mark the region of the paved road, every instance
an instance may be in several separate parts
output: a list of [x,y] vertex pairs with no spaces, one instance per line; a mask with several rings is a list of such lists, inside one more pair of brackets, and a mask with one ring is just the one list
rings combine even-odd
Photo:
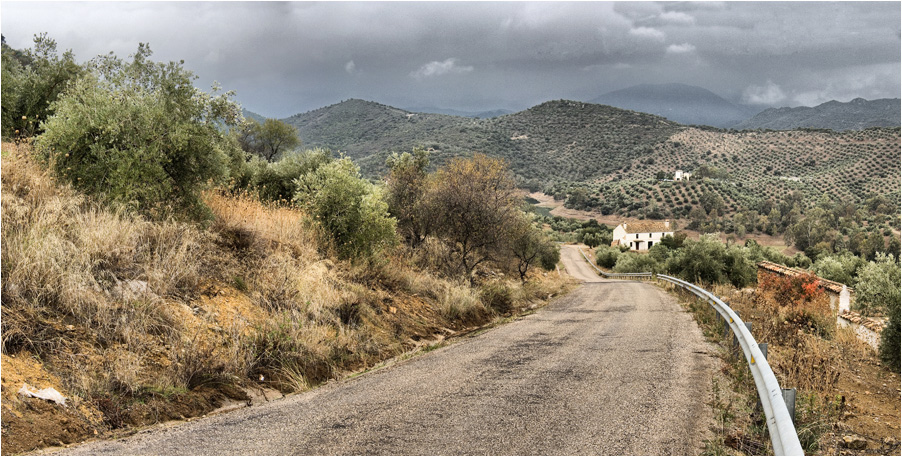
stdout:
[[[610,454],[618,455],[697,454],[713,417],[705,403],[714,365],[711,351],[690,316],[681,311],[674,299],[654,286],[631,281],[605,281],[586,275],[590,282],[533,315],[413,359],[346,381],[333,383],[312,391],[258,406],[161,429],[154,428],[122,440],[92,443],[65,451],[77,454],[265,454],[276,455],[299,454]],[[564,247],[563,258],[568,270],[581,277],[583,262],[573,247]]]

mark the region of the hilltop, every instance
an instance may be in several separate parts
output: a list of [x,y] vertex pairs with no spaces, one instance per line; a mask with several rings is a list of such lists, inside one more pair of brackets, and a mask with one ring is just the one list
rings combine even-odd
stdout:
[[706,125],[718,127],[730,127],[750,117],[755,112],[751,108],[732,103],[708,90],[697,86],[673,83],[674,84],[642,84],[607,93],[591,100],[591,103],[603,104],[636,111],[654,114],[682,124],[691,125]]
[[414,113],[378,103],[354,99],[290,117],[283,120],[296,127],[306,146],[325,147],[342,153],[358,162],[363,172],[371,177],[383,174],[385,157],[392,151],[408,151],[418,146],[432,150],[433,165],[439,165],[452,157],[478,152],[506,158],[520,179],[536,184],[559,180],[582,180],[598,178],[619,168],[621,163],[634,155],[651,151],[651,147],[681,128],[678,124],[656,116],[595,104],[563,100],[547,102],[524,111],[489,119],[477,119],[430,113]]
[[788,130],[798,128],[807,128],[830,129],[839,131],[848,130],[858,130],[874,127],[900,127],[900,99],[881,99],[869,101],[861,98],[857,98],[849,102],[844,103],[833,100],[814,107],[800,107],[792,108],[788,107],[768,109],[734,126],[737,129],[759,129]]

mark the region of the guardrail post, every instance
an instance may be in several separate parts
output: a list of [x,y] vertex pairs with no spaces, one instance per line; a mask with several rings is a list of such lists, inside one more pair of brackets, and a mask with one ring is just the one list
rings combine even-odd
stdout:
[[789,389],[782,389],[782,395],[792,421],[795,425],[795,415],[796,393],[796,388],[791,388]]
[[[766,361],[768,354],[768,343],[758,343],[759,350],[761,351]],[[756,411],[761,411],[762,409],[762,405],[761,401],[759,396],[759,398],[756,405]]]

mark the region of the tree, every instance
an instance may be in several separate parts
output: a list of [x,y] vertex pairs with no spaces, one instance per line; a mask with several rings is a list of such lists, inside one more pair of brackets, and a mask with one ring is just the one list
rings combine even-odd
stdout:
[[716,235],[702,235],[698,241],[690,240],[685,241],[683,248],[667,262],[667,270],[672,274],[678,275],[688,281],[696,283],[702,282],[710,284],[723,282],[725,266],[724,262],[725,248]]
[[240,109],[231,99],[232,93],[217,94],[219,89],[214,84],[213,95],[197,90],[192,83],[196,77],[179,62],[159,63],[148,60],[152,53],[149,47],[142,43],[130,61],[124,61],[112,54],[96,58],[89,65],[90,73],[79,79],[50,106],[55,113],[41,125],[46,130],[36,141],[37,148],[49,161],[57,175],[73,184],[77,188],[110,203],[124,206],[154,217],[172,216],[183,219],[200,219],[209,215],[199,193],[210,180],[218,181],[225,177],[227,158],[242,153],[234,139],[219,129],[237,124]]
[[420,245],[431,232],[433,218],[429,213],[426,196],[428,177],[427,169],[429,162],[429,153],[421,148],[415,148],[412,153],[404,153],[400,155],[393,153],[386,161],[389,173],[386,179],[386,200],[389,207],[389,211],[398,221],[398,229],[407,244],[414,248]]
[[2,49],[2,115],[2,125],[1,129],[3,138],[18,137],[28,137],[39,134],[43,131],[40,124],[48,119],[54,112],[52,104],[85,70],[75,62],[71,49],[58,56],[56,40],[50,39],[46,33],[34,36],[34,48],[23,52],[15,51],[3,42]]
[[557,247],[539,228],[535,227],[533,220],[526,213],[521,213],[513,222],[509,230],[510,249],[516,261],[517,271],[522,282],[525,282],[529,268],[537,262],[547,269],[553,269],[559,259],[559,251]]
[[444,167],[431,176],[428,195],[430,210],[435,222],[435,233],[444,243],[443,263],[448,271],[465,276],[472,284],[474,268],[487,261],[498,259],[503,252],[508,230],[516,220],[520,200],[517,195],[513,179],[503,161],[477,153],[472,159],[454,158]]
[[856,290],[856,306],[864,315],[879,313],[888,317],[888,322],[882,333],[879,350],[881,359],[889,366],[898,371],[900,367],[900,302],[902,302],[902,284],[900,284],[900,267],[892,255],[877,253],[875,262],[870,262],[858,270],[859,281]]
[[617,264],[617,260],[621,253],[620,248],[603,246],[595,250],[596,260],[596,264],[605,268],[612,268]]
[[293,126],[275,119],[266,119],[260,128],[257,134],[257,139],[263,146],[263,157],[270,162],[281,154],[300,145],[300,140],[298,137],[297,129]]
[[244,122],[238,131],[238,139],[244,151],[257,155],[271,162],[287,151],[298,147],[301,143],[295,127],[276,119],[265,119],[262,124],[255,120],[251,119]]
[[344,158],[326,163],[296,179],[297,190],[293,200],[323,228],[339,257],[343,259],[370,259],[376,254],[396,243],[396,221],[388,215],[388,205],[384,202],[381,189],[361,178],[358,167],[349,159]]

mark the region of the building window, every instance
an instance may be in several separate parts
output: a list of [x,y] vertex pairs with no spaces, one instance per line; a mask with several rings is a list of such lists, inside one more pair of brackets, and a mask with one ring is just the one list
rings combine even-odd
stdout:
[[637,232],[636,237],[637,240],[639,238],[639,234]]

